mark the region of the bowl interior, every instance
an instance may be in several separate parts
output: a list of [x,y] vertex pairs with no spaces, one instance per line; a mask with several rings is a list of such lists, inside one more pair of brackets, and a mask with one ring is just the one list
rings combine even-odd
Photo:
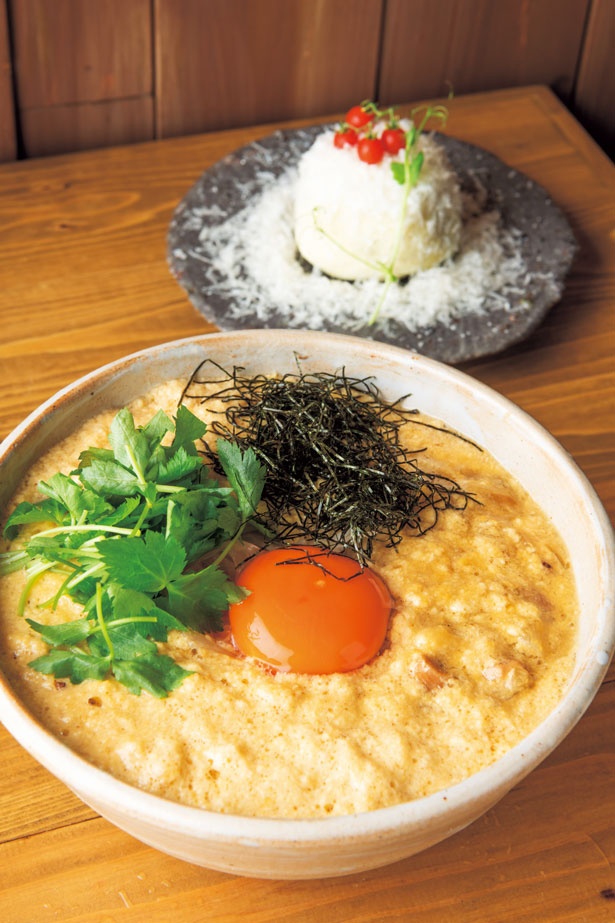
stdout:
[[[5,509],[16,486],[32,460],[99,410],[122,406],[167,378],[187,378],[204,358],[211,358],[227,369],[240,365],[250,372],[293,372],[299,363],[304,372],[342,369],[350,376],[373,376],[386,400],[408,395],[405,403],[438,418],[490,451],[529,491],[552,520],[567,545],[577,581],[581,611],[576,670],[563,701],[553,714],[520,745],[491,767],[447,791],[446,806],[439,794],[408,805],[371,813],[375,817],[331,818],[318,822],[264,820],[215,816],[193,809],[170,804],[110,779],[100,794],[101,772],[88,766],[36,724],[20,706],[5,682],[0,682],[0,697],[7,701],[6,725],[21,743],[87,801],[127,830],[136,816],[154,829],[172,826],[176,837],[240,836],[249,851],[249,833],[257,843],[270,836],[282,843],[318,842],[328,836],[358,838],[414,824],[423,830],[432,817],[462,804],[467,807],[463,818],[440,824],[438,839],[471,821],[546,756],[576,722],[594,696],[612,656],[615,632],[613,593],[614,558],[612,530],[592,487],[558,443],[539,425],[502,396],[452,368],[394,347],[351,337],[310,332],[259,330],[212,334],[155,347],[95,371],[53,397],[28,417],[0,447],[0,503]],[[66,756],[59,767],[52,765],[61,750]],[[146,841],[165,848],[153,833]],[[264,874],[251,869],[249,862],[243,873]]]

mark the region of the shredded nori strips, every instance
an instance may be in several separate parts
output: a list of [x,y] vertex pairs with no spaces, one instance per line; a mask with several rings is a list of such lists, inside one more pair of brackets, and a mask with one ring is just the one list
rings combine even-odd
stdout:
[[[405,398],[386,404],[371,378],[354,378],[340,372],[289,373],[279,377],[245,376],[240,366],[229,372],[211,360],[205,360],[194,372],[182,395],[202,401],[213,414],[212,401],[223,401],[224,408],[209,426],[209,432],[235,442],[244,450],[251,447],[268,470],[259,515],[261,525],[284,544],[307,543],[354,555],[363,567],[371,559],[374,541],[396,546],[405,534],[420,536],[436,526],[440,512],[447,509],[464,510],[472,496],[450,478],[422,470],[416,459],[425,449],[410,450],[400,443],[400,427],[408,422],[426,426],[415,418],[418,411],[401,406]],[[222,472],[214,450],[204,442],[204,453],[215,470]],[[215,377],[207,377],[212,365]],[[204,389],[216,385],[212,393]]]

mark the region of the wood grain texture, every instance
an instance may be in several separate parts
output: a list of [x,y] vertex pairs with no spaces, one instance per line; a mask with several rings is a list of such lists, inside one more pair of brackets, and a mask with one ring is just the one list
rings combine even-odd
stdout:
[[153,138],[153,84],[151,43],[152,27],[149,0],[106,0],[87,4],[79,0],[20,0],[11,4],[16,58],[16,84],[24,144],[28,156],[41,156],[65,150],[77,150]]
[[77,151],[138,142],[154,138],[154,106],[152,96],[143,96],[135,98],[104,100],[97,102],[38,107],[23,110],[21,114],[22,129],[29,155],[33,157],[47,156],[68,151]]
[[156,0],[156,92],[158,137],[165,137],[282,119],[306,117],[343,108],[349,99],[363,99],[375,95],[382,0],[293,0],[260,0],[256,3],[240,0]]
[[[610,923],[614,919],[615,859],[615,663],[590,709],[568,737],[543,764],[474,825],[428,851],[384,869],[342,879],[299,883],[242,879],[198,868],[159,854],[99,818],[37,764],[0,728],[0,919],[5,923],[234,923],[243,917],[251,923],[381,923],[410,920],[424,923]],[[0,245],[3,258],[0,268],[0,438],[55,390],[96,366],[155,343],[212,330],[171,277],[165,261],[165,233],[173,208],[203,170],[222,156],[273,129],[266,125],[0,166]],[[487,148],[546,187],[572,221],[581,246],[562,299],[531,338],[503,354],[467,364],[466,370],[523,406],[561,440],[593,482],[610,515],[615,518],[613,403],[615,342],[612,215],[615,196],[615,169],[548,89],[533,87],[457,98],[452,102],[449,133]]]
[[591,12],[583,46],[579,72],[575,87],[574,100],[575,110],[586,126],[611,155],[615,157],[615,68],[612,64],[615,46],[615,4],[610,0],[592,0]]
[[[458,94],[538,82],[550,85],[609,149],[615,132],[612,55],[614,4],[609,0],[388,0],[95,0],[1,0],[10,15],[15,51],[14,68],[0,76],[0,116],[7,110],[9,128],[0,135],[0,156],[7,160],[17,155],[11,123],[12,95],[17,96],[16,117],[26,156],[97,147],[258,123],[341,111],[368,96],[390,103],[409,98],[431,98],[446,93],[450,85]],[[0,65],[6,60],[0,23]]]
[[[0,810],[3,820],[3,843],[28,837],[41,831],[40,817],[45,816],[45,830],[53,830],[69,826],[75,822],[93,818],[98,816],[45,770],[33,758],[29,758],[11,736],[3,735],[0,739],[0,765],[20,764],[20,775],[11,777],[4,776],[0,790]],[[39,816],[34,818],[31,810],[30,793],[36,791]],[[5,870],[0,856],[0,870]]]
[[445,94],[450,86],[457,94],[519,85],[548,84],[564,99],[570,98],[575,76],[589,0],[481,0],[441,0],[437,4],[427,0],[389,0],[385,19],[380,81],[380,99],[389,101]]
[[15,160],[17,153],[17,143],[15,117],[13,97],[12,62],[10,49],[6,0],[0,0],[0,162]]
[[104,0],[91,3],[80,0],[19,0],[11,3],[14,33],[20,105],[25,108],[123,98],[150,94],[152,89],[150,0]]

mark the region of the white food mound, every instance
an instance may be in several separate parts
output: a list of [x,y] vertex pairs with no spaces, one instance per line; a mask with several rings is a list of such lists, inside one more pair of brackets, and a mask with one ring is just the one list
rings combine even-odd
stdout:
[[393,157],[387,154],[379,164],[367,164],[359,159],[356,147],[337,148],[333,142],[333,132],[328,131],[320,135],[299,161],[294,216],[294,231],[297,248],[306,261],[332,277],[349,280],[383,278],[382,266],[389,266],[395,253],[402,219],[403,229],[393,270],[397,277],[412,275],[438,265],[458,251],[460,243],[462,201],[457,179],[441,146],[422,135],[416,147],[424,154],[424,163],[417,183],[408,193],[394,177],[391,166],[394,161],[403,162],[403,150]]
[[247,318],[252,326],[337,330],[365,335],[366,325],[376,306],[381,306],[377,327],[379,337],[395,342],[404,329],[417,339],[417,349],[425,332],[440,324],[465,336],[461,323],[469,316],[481,316],[486,327],[491,325],[490,313],[495,310],[518,310],[527,305],[528,285],[539,285],[548,293],[557,294],[556,280],[552,272],[538,273],[525,263],[522,231],[503,220],[496,203],[491,201],[480,177],[483,169],[480,151],[476,155],[476,165],[472,173],[472,188],[462,190],[463,210],[460,245],[456,254],[439,265],[411,277],[407,283],[388,286],[386,282],[373,278],[352,282],[331,278],[316,269],[309,271],[298,257],[294,234],[294,211],[298,170],[293,164],[279,174],[277,149],[264,148],[260,153],[262,164],[254,177],[237,174],[237,192],[246,205],[228,214],[216,203],[193,206],[188,219],[198,236],[195,246],[174,247],[173,258],[176,262],[198,261],[202,266],[204,288],[224,303],[224,322],[232,326],[245,326]]

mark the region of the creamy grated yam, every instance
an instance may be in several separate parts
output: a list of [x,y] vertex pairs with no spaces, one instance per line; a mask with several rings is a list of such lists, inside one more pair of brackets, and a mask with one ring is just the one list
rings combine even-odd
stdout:
[[[215,811],[265,817],[319,817],[368,811],[426,795],[458,782],[493,762],[525,737],[559,702],[573,671],[577,613],[575,584],[566,549],[543,512],[492,456],[446,432],[405,426],[401,435],[408,447],[427,449],[423,457],[434,472],[453,474],[481,501],[464,511],[443,511],[437,527],[420,538],[406,537],[396,550],[377,545],[372,563],[397,601],[382,654],[358,670],[332,675],[272,674],[254,662],[227,655],[205,634],[172,631],[162,649],[193,673],[165,699],[133,695],[116,681],[88,680],[77,686],[34,671],[28,662],[46,651],[46,645],[17,612],[25,574],[16,571],[0,578],[0,664],[19,697],[33,715],[77,753],[126,782],[175,801]],[[95,417],[35,462],[13,501],[35,499],[37,483],[59,470],[70,472],[84,446],[105,445],[113,411]],[[79,616],[78,607],[62,598],[58,612],[38,607],[56,593],[59,576],[44,575],[28,602],[25,616],[50,623]],[[168,382],[129,405],[141,426],[160,408],[173,413],[185,382]]]

